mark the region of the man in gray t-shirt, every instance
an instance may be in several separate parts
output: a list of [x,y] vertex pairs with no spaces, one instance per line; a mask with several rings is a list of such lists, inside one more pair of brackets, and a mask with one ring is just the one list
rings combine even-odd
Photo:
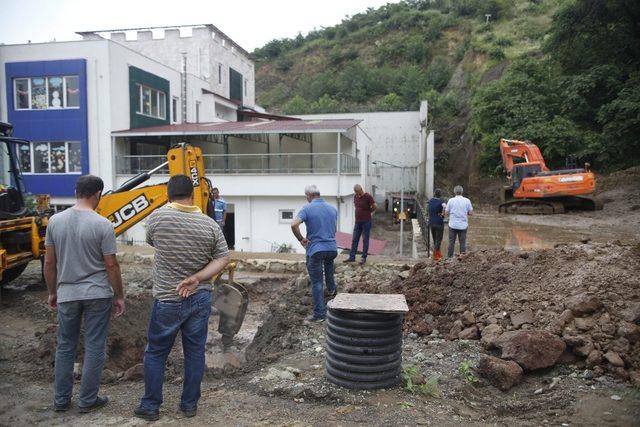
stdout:
[[124,313],[124,296],[120,270],[116,257],[116,241],[112,224],[94,211],[99,202],[104,185],[100,178],[89,175],[79,177],[76,186],[76,205],[51,217],[47,226],[44,274],[49,293],[48,302],[51,308],[57,311],[58,325],[55,364],[54,408],[57,412],[69,410],[73,384],[73,368],[81,324],[84,323],[84,333],[85,349],[78,404],[80,413],[104,406],[109,400],[98,396],[101,374],[105,359],[105,348],[112,305],[116,318]]

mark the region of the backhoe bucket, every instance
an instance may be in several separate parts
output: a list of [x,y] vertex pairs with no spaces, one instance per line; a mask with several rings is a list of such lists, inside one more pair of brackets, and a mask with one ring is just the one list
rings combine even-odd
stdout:
[[218,331],[222,336],[222,340],[225,350],[232,344],[233,337],[241,328],[246,312],[248,304],[248,293],[244,287],[236,283],[233,283],[233,275],[230,273],[229,283],[217,283],[214,288],[213,293],[213,305],[219,312],[219,322]]

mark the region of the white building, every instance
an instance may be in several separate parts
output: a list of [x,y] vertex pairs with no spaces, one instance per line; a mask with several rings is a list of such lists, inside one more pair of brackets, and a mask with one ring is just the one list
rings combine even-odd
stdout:
[[[64,207],[74,204],[74,187],[78,175],[90,173],[102,177],[107,190],[116,188],[133,174],[151,169],[161,163],[171,143],[187,142],[201,147],[205,154],[207,173],[229,203],[230,219],[226,231],[238,250],[266,251],[283,244],[301,250],[288,225],[295,211],[306,203],[303,193],[306,184],[316,184],[330,203],[339,209],[339,231],[350,232],[353,226],[352,186],[356,183],[370,186],[367,171],[367,140],[355,120],[293,120],[263,113],[253,104],[254,92],[253,65],[244,51],[212,26],[193,29],[192,37],[178,37],[168,28],[163,38],[150,38],[147,31],[139,32],[135,41],[123,41],[116,32],[111,39],[100,37],[98,32],[83,33],[85,40],[78,41],[0,46],[0,120],[14,124],[14,136],[33,141],[19,148],[18,156],[27,190],[34,194],[50,194],[53,206]],[[144,224],[138,224],[122,238],[136,242],[143,241]],[[2,183],[10,185],[7,160],[0,162]],[[177,53],[192,42],[200,48],[188,50],[185,63]],[[240,98],[238,93],[236,69],[245,73]],[[221,85],[215,72],[221,62],[225,71]],[[164,181],[169,177],[158,175],[153,182]],[[219,48],[228,53],[216,57]],[[159,55],[152,59],[142,53]]]
[[[207,89],[215,96],[216,94],[250,108],[255,108],[255,74],[254,65],[249,53],[216,27],[210,24],[197,25],[133,28],[78,32],[87,40],[107,38],[164,64],[208,82]],[[233,112],[219,109],[216,114],[218,118],[236,120],[228,116]],[[197,122],[196,118],[191,118],[190,122]]]
[[427,119],[427,101],[422,101],[420,111],[388,112],[338,113],[303,115],[297,117],[304,119],[353,119],[360,120],[359,126],[368,142],[370,149],[368,162],[370,166],[376,162],[371,183],[377,199],[382,200],[386,192],[399,192],[402,186],[402,171],[379,162],[384,162],[405,167],[405,192],[417,192],[431,197],[433,190],[433,179],[434,175],[433,166],[433,150],[434,138],[433,131],[427,131],[426,127]]
[[[356,120],[267,120],[258,121],[174,125],[122,131],[113,133],[116,150],[117,184],[121,184],[139,172],[147,171],[164,162],[167,147],[178,142],[185,142],[202,148],[207,175],[220,190],[229,211],[225,232],[229,242],[236,250],[268,252],[282,245],[289,245],[295,252],[303,250],[291,232],[290,224],[297,210],[307,203],[304,194],[305,185],[317,184],[323,198],[338,209],[338,231],[350,233],[354,224],[353,187],[357,182],[370,189],[366,160],[369,147]],[[128,239],[137,242],[144,240],[144,226],[136,226],[126,234]],[[146,146],[146,155],[130,155],[131,149],[141,151],[138,146]],[[161,175],[153,177],[150,183],[160,182],[167,179]]]

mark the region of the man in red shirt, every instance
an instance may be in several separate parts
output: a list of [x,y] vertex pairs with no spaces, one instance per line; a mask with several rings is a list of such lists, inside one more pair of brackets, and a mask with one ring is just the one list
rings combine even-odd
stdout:
[[364,191],[360,185],[356,184],[354,188],[355,224],[353,233],[353,237],[350,255],[344,262],[355,262],[357,247],[362,234],[363,240],[363,245],[362,256],[360,264],[365,264],[368,253],[369,238],[372,221],[372,213],[376,208],[376,204],[372,196]]

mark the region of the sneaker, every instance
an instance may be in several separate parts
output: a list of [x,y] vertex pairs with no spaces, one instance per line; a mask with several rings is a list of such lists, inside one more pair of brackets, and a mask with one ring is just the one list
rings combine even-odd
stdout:
[[364,265],[366,262],[366,258],[362,258],[359,263],[360,265]]
[[335,298],[337,294],[337,289],[334,290],[330,292],[327,292],[325,296],[325,300],[331,300]]
[[72,403],[68,402],[67,403],[62,405],[58,405],[54,403],[54,411],[57,412],[65,412],[69,410]]
[[354,257],[354,259],[350,258],[347,259],[342,262],[345,263],[352,263],[356,261]]
[[325,318],[323,317],[316,317],[314,314],[307,316],[304,321],[305,324],[321,323],[325,321]]
[[184,409],[181,407],[179,408],[180,410],[184,415],[184,416],[188,418],[195,417],[197,413],[197,406],[194,407],[189,409]]
[[87,413],[92,411],[93,410],[103,407],[107,404],[109,400],[108,397],[100,397],[98,396],[93,404],[89,406],[83,407],[79,407],[78,412],[81,413]]
[[134,410],[134,415],[139,418],[149,421],[157,421],[159,418],[159,411],[157,410],[148,410],[141,407],[139,407]]

